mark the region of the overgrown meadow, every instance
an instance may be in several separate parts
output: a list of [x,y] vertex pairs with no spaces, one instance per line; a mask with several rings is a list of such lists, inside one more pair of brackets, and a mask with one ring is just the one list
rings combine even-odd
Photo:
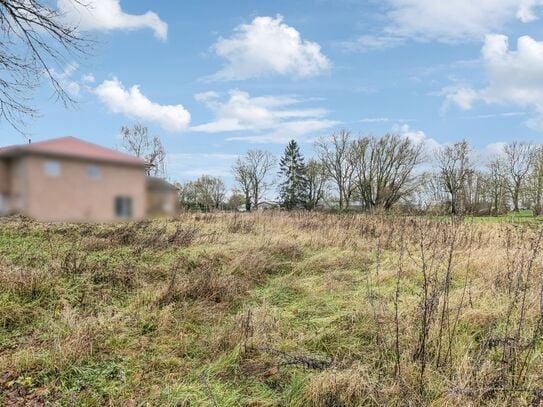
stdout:
[[246,214],[184,214],[175,219],[113,225],[48,225],[17,218],[0,223],[0,406],[289,406],[436,405],[540,405],[543,401],[543,252],[543,227],[540,223],[470,222],[454,218],[431,219],[377,215],[266,212]]

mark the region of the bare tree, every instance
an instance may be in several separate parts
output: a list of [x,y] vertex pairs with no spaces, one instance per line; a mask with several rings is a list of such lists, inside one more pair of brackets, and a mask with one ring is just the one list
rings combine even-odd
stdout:
[[203,175],[194,182],[195,190],[198,203],[206,209],[219,209],[225,200],[226,190],[224,183],[221,179],[211,176]]
[[269,152],[261,150],[249,150],[246,154],[244,159],[248,167],[252,190],[253,206],[257,208],[264,194],[269,188],[271,184],[268,180],[268,177],[270,173],[276,165],[276,158]]
[[245,207],[246,211],[251,211],[252,193],[252,187],[251,180],[250,171],[247,164],[243,158],[238,157],[235,164],[232,168],[233,175],[245,200]]
[[360,138],[354,142],[353,148],[355,160],[355,181],[362,200],[366,208],[382,207],[386,210],[391,209],[394,204],[412,192],[416,186],[413,170],[422,160],[422,145],[414,143],[410,139],[397,135],[388,134],[381,138],[369,137]]
[[332,135],[329,142],[322,140],[317,142],[316,145],[320,161],[324,167],[328,176],[334,181],[339,193],[339,205],[341,210],[349,207],[350,200],[355,187],[354,179],[355,167],[351,137],[350,131],[342,130]]
[[474,170],[468,172],[464,185],[462,189],[461,193],[462,207],[467,214],[473,214],[471,215],[479,214],[486,203],[486,192],[487,184],[486,186],[487,176],[483,171]]
[[226,197],[226,188],[224,182],[220,178],[214,177],[207,177],[206,184],[210,187],[208,187],[210,194],[212,204],[215,209],[219,209],[225,201]]
[[245,196],[238,191],[234,190],[228,199],[225,205],[225,209],[232,210],[238,210],[239,207],[245,205]]
[[462,212],[463,208],[460,207],[462,202],[461,196],[468,176],[473,170],[471,162],[471,150],[467,141],[465,140],[441,147],[436,154],[437,164],[440,176],[440,180],[445,190],[449,194],[450,200],[450,209],[452,214],[457,214]]
[[[58,10],[52,8],[51,2],[43,0],[0,0],[0,29],[2,36],[0,43],[0,117],[6,120],[14,127],[20,131],[20,126],[24,124],[26,116],[35,116],[36,112],[31,103],[31,93],[39,84],[44,77],[48,79],[51,84],[58,99],[66,105],[74,102],[61,82],[55,75],[53,65],[66,64],[65,57],[85,54],[90,42],[77,35],[77,27],[68,25],[63,21]],[[77,0],[71,1],[82,4]]]
[[189,208],[190,204],[189,203],[193,200],[192,189],[190,183],[186,183],[176,182],[174,184],[176,187],[178,192],[177,195],[178,202],[182,205]]
[[322,163],[316,160],[309,160],[306,166],[307,190],[307,201],[306,208],[310,210],[316,208],[320,201],[324,198],[324,194],[328,177],[325,169]]
[[418,207],[424,211],[436,212],[440,213],[443,212],[443,203],[448,200],[447,195],[443,188],[440,174],[433,171],[426,171],[419,175],[418,188],[414,191]]
[[512,142],[504,146],[503,168],[506,175],[507,185],[513,205],[513,210],[517,212],[519,211],[520,207],[519,203],[522,190],[531,167],[535,147],[533,144],[518,142]]
[[224,203],[226,195],[226,188],[224,182],[219,178],[206,175],[203,175],[194,181],[186,183],[183,187],[183,193],[182,202],[186,207],[199,209],[208,211],[214,209],[219,209]]
[[137,157],[144,159],[148,163],[147,170],[147,175],[151,176],[162,177],[166,177],[166,152],[159,137],[155,136],[151,137],[148,132],[148,128],[136,123],[132,128],[124,126],[121,128],[122,144],[123,149]]
[[239,157],[233,167],[233,173],[241,191],[244,195],[246,200],[246,209],[250,211],[253,207],[257,208],[265,192],[267,191],[271,184],[268,179],[270,173],[276,165],[276,158],[269,152],[261,150],[249,150],[243,157]]
[[531,199],[534,216],[538,216],[543,214],[543,145],[539,145],[533,154],[532,166],[528,180],[528,193]]
[[485,189],[490,199],[489,211],[491,215],[496,216],[505,210],[506,204],[506,182],[502,162],[499,158],[495,158],[487,165]]

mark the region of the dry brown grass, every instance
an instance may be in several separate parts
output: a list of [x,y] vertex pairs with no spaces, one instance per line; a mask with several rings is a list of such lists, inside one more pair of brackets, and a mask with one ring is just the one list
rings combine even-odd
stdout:
[[184,214],[174,219],[115,225],[47,225],[19,219],[0,223],[0,387],[9,396],[0,396],[0,403],[9,403],[18,391],[55,405],[214,405],[228,406],[251,405],[336,406],[383,405],[535,405],[543,399],[542,355],[543,349],[543,226],[462,222],[458,219],[432,219],[370,215],[274,212],[249,214]]

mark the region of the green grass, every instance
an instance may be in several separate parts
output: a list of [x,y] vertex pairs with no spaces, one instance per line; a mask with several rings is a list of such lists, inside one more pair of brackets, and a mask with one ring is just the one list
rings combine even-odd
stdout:
[[[150,405],[179,406],[328,406],[452,404],[516,404],[531,401],[532,392],[512,393],[513,399],[454,393],[456,388],[494,386],[503,366],[499,352],[483,351],[487,340],[505,335],[504,316],[512,298],[506,282],[524,268],[538,229],[528,228],[506,234],[508,222],[492,223],[475,218],[463,225],[442,220],[310,214],[187,215],[175,220],[123,225],[46,225],[20,220],[0,224],[0,404],[41,402],[56,406]],[[412,357],[419,341],[423,288],[422,257],[436,293],[436,312],[428,336],[428,358],[421,391],[419,377],[422,363]],[[519,343],[528,339],[539,313],[539,280],[534,269],[533,285],[527,285],[527,305],[522,317],[517,307],[511,311],[512,329],[519,329]],[[443,366],[436,366],[439,337],[439,311],[445,297],[442,290],[450,244],[454,241],[451,286],[446,325],[450,358]],[[543,384],[539,375],[541,349],[538,342],[528,355],[522,385],[536,390]],[[395,329],[400,333],[401,381],[395,373]],[[395,294],[399,283],[398,326],[395,322]],[[504,257],[507,245],[517,248],[511,260]],[[536,254],[535,263],[539,268],[541,256]],[[312,365],[314,360],[332,364]]]
[[543,222],[543,216],[537,216],[536,218],[531,210],[522,210],[518,212],[509,212],[509,213],[497,216],[470,216],[466,217],[466,222],[487,222],[491,223],[495,222],[518,223],[531,223],[538,224]]

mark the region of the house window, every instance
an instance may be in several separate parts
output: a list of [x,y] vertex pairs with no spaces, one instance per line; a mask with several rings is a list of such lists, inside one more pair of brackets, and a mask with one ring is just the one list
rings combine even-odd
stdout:
[[130,197],[116,197],[115,200],[115,213],[116,217],[121,218],[127,219],[132,217],[132,198]]
[[2,215],[7,214],[9,210],[7,196],[3,194],[0,194],[0,215]]
[[60,163],[57,161],[49,160],[45,162],[44,167],[44,171],[45,175],[52,177],[56,177],[60,176]]
[[89,178],[94,179],[99,179],[101,176],[101,170],[99,166],[95,165],[89,165],[87,168],[87,174]]

